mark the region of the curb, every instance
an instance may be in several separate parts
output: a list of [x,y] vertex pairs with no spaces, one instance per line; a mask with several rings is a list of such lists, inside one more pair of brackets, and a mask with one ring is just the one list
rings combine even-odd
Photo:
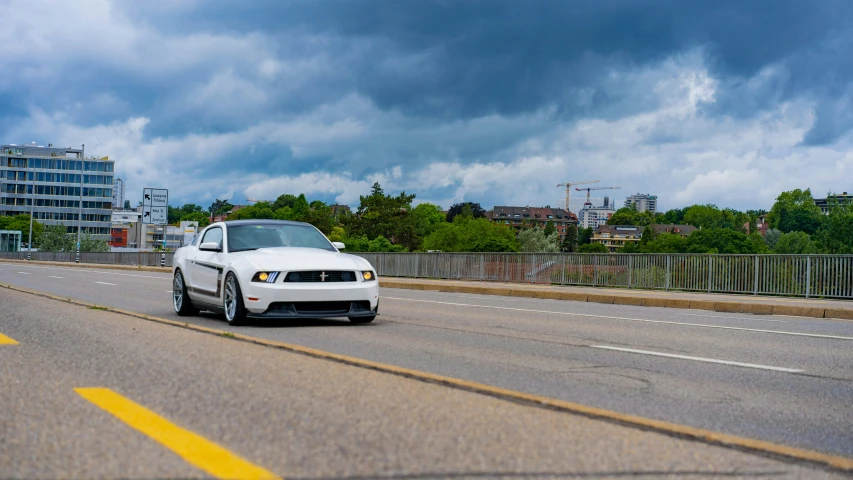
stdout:
[[8,259],[0,258],[0,263],[11,263],[37,265],[50,266],[56,266],[77,268],[98,269],[108,269],[152,272],[169,273],[173,270],[169,267],[143,266],[135,265],[100,264],[92,263],[77,263],[50,261],[33,261],[13,259]]
[[96,307],[101,310],[136,318],[272,348],[277,348],[294,353],[376,371],[496,398],[517,404],[577,415],[679,438],[788,461],[806,462],[821,467],[843,472],[853,472],[853,458],[829,454],[682,425],[551,398],[502,388],[480,383],[334,353],[299,345],[264,339],[227,331],[167,319],[60,297],[50,294],[9,285],[0,284],[3,288],[88,308]]
[[587,302],[592,303],[703,310],[725,313],[745,313],[763,315],[776,315],[847,320],[853,320],[853,308],[831,308],[749,302],[698,300],[641,296],[601,294],[592,294],[543,290],[513,286],[447,285],[401,281],[386,277],[380,277],[380,286],[389,288],[503,296]]

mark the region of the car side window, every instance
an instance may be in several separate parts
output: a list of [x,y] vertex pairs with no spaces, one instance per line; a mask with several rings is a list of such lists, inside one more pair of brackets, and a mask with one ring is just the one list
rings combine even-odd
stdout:
[[201,243],[214,242],[221,246],[223,237],[222,229],[218,227],[212,228],[205,232],[204,236]]

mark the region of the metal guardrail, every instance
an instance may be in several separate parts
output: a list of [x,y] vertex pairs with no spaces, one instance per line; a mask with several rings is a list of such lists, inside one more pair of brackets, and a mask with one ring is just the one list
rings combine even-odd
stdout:
[[663,254],[554,254],[470,253],[355,253],[373,263],[379,276],[394,277],[452,279],[563,285],[614,287],[742,294],[838,298],[853,298],[853,255],[751,255]]
[[[853,255],[712,255],[690,254],[567,254],[489,253],[353,253],[368,260],[377,270],[379,276],[394,277],[480,280],[513,283],[614,287],[742,294],[838,298],[853,298]],[[110,252],[104,253],[80,252],[79,262],[86,263],[172,267],[173,253],[143,252]],[[33,261],[76,262],[76,252],[31,252]],[[29,252],[1,252],[0,258],[26,260]]]
[[[118,265],[147,266],[162,266],[171,267],[174,253],[144,252],[79,252],[79,263],[109,264]],[[77,261],[76,252],[47,252],[37,251],[29,252],[24,251],[20,252],[0,252],[0,259],[7,259],[28,260],[28,254],[33,261],[46,261],[73,262]]]

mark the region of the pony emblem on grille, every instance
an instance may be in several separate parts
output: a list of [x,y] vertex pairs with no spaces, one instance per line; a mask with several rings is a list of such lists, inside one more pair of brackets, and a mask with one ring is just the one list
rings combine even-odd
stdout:
[[324,282],[325,280],[329,275],[326,275],[325,272],[321,272],[321,275],[319,276],[321,280],[321,282]]

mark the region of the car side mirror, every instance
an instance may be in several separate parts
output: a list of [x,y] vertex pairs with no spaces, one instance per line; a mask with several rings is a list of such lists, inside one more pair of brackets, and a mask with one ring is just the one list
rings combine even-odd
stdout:
[[345,244],[341,242],[332,242],[333,246],[339,250],[345,249]]
[[218,242],[205,242],[200,244],[199,249],[200,250],[204,251],[208,251],[221,252],[222,250]]

